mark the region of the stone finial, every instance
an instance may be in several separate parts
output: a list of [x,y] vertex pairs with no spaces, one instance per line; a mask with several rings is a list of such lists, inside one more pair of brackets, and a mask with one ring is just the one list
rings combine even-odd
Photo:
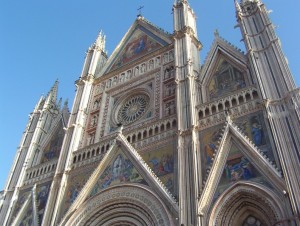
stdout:
[[105,49],[106,36],[103,34],[102,30],[101,30],[98,35],[94,43],[94,45],[95,47],[104,51]]
[[219,33],[218,29],[215,29],[214,34],[215,37],[219,37]]
[[231,124],[232,122],[231,116],[230,115],[230,111],[227,109],[225,110],[226,122]]
[[234,0],[235,6],[237,12],[241,12],[241,8],[240,5],[237,0]]
[[118,134],[122,134],[123,128],[123,127],[122,123],[118,123],[117,126],[118,126],[116,131],[117,131]]

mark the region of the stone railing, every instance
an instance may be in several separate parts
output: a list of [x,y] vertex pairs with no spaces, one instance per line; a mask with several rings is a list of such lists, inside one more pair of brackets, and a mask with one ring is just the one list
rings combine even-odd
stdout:
[[175,117],[171,117],[157,122],[148,126],[146,126],[135,131],[130,133],[126,134],[127,141],[136,148],[140,148],[146,145],[148,145],[157,141],[159,141],[174,134],[174,131],[177,131],[177,121]]
[[114,139],[112,139],[116,136],[109,136],[105,137],[98,142],[73,152],[72,164],[72,168],[76,168],[93,162],[102,160],[102,159],[104,155],[114,143]]
[[53,160],[37,165],[31,168],[27,169],[26,176],[24,183],[24,185],[27,185],[35,182],[49,177],[54,175],[58,161],[58,159],[53,159]]
[[253,111],[259,109],[261,105],[257,103],[259,103],[259,96],[257,91],[255,87],[249,87],[237,93],[230,95],[218,100],[203,104],[199,105],[196,107],[198,114],[199,123],[199,127],[201,128],[214,125],[224,121],[225,119],[225,112],[227,112],[234,117],[237,117]]

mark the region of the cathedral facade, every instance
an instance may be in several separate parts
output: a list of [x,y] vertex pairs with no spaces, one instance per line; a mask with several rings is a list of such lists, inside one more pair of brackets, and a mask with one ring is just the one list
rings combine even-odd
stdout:
[[197,36],[196,17],[187,0],[177,0],[173,4],[174,32],[170,34],[154,25],[139,15],[112,54],[107,56],[105,48],[105,37],[101,32],[93,45],[88,49],[80,78],[76,82],[76,94],[70,113],[66,104],[57,99],[58,81],[54,84],[47,96],[41,98],[31,114],[6,185],[0,200],[0,225],[40,225],[165,226],[277,226],[300,225],[300,113],[299,109],[300,101],[299,91],[292,76],[264,4],[261,0],[235,0],[236,16],[246,49],[246,54],[215,33],[215,39],[204,63],[200,64],[199,54],[202,45]]

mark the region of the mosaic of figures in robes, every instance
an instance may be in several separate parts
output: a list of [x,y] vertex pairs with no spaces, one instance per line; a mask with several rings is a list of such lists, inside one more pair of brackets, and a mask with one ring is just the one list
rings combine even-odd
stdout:
[[67,189],[65,190],[67,191],[66,193],[63,210],[62,209],[61,215],[62,215],[67,212],[67,211],[71,205],[75,200],[79,194],[81,190],[86,183],[90,176],[94,170],[94,168],[86,168],[82,171],[78,172],[74,171],[70,176]]
[[[246,116],[242,117],[238,119],[234,122],[253,143],[268,155],[269,158],[273,159],[273,155],[267,138],[267,134],[264,122],[262,113],[256,113]],[[202,143],[201,149],[204,150],[204,156],[206,160],[206,164],[209,165],[212,163],[213,154],[216,152],[217,143],[222,135],[222,131],[223,125],[220,125],[204,131],[200,133],[201,145]]]
[[159,178],[171,192],[174,190],[174,168],[175,170],[174,161],[174,149],[173,145],[168,145],[166,146],[161,148],[154,151],[146,152],[148,153],[143,153],[142,156],[146,163],[150,166],[152,170]]
[[231,147],[227,160],[225,164],[224,169],[217,188],[216,192],[214,196],[214,200],[215,200],[228,188],[233,184],[236,182],[241,181],[254,181],[263,184],[265,183],[264,179],[259,172],[250,162],[244,154],[233,144]]
[[116,185],[122,183],[128,182],[133,183],[141,183],[145,184],[146,183],[135,168],[131,161],[123,155],[124,154],[119,153],[111,165],[107,167],[101,175],[94,187],[92,191],[90,196],[92,196],[99,192],[97,191],[110,187],[108,186]]
[[48,183],[38,186],[36,190],[37,194],[37,202],[38,212],[39,222],[42,222],[43,217],[47,202],[47,201],[49,194],[51,183],[52,182],[48,182]]
[[31,188],[24,190],[22,190],[20,191],[17,203],[16,204],[14,211],[13,218],[17,216],[17,215],[21,209],[23,205],[28,198],[31,192]]
[[30,226],[34,225],[33,218],[33,207],[32,203],[31,203],[26,212],[26,213],[23,218],[20,224],[18,225],[21,226]]
[[[42,222],[43,216],[47,201],[49,193],[51,182],[42,185],[38,185],[35,192],[36,192],[37,202],[37,208],[39,220],[39,222]],[[32,196],[31,196],[29,201],[30,203],[28,207],[20,225],[25,226],[29,225],[33,225],[33,221],[32,217],[33,215],[33,211]],[[16,216],[19,212],[25,202],[28,198],[32,192],[32,188],[29,188],[31,189],[20,193],[20,197],[17,203],[15,212],[14,216]]]
[[242,73],[237,69],[227,62],[225,59],[221,58],[218,64],[217,69],[215,73],[208,86],[209,94],[210,99],[212,99],[223,95],[227,93],[241,89],[246,87],[246,84],[245,79]]
[[227,182],[235,182],[241,180],[248,180],[254,177],[255,177],[256,173],[255,174],[254,169],[251,164],[248,160],[241,152],[238,148],[233,145],[230,151],[225,167],[222,179],[221,179],[221,183],[223,182],[222,181]]
[[62,124],[60,124],[59,128],[46,147],[44,151],[44,154],[41,162],[43,163],[59,157],[60,152],[64,136],[64,133]]
[[112,68],[117,68],[125,64],[142,55],[152,51],[160,47],[160,44],[159,44],[143,32],[140,30],[136,30],[130,38],[130,39],[127,44],[123,49],[119,56],[119,57],[115,63]]

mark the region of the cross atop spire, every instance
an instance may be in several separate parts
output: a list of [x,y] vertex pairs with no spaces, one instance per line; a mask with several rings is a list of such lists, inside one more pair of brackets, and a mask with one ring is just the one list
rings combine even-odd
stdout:
[[142,17],[142,10],[144,7],[145,6],[141,6],[136,10],[138,10],[138,14],[137,17]]

